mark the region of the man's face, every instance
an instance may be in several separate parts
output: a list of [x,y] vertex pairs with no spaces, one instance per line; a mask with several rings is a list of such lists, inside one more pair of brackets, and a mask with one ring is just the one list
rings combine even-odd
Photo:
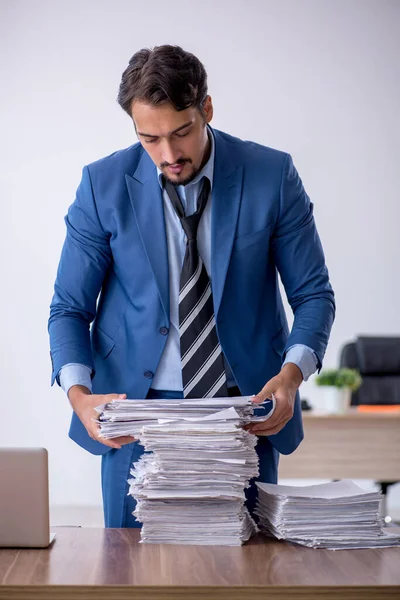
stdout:
[[155,106],[139,101],[135,101],[132,106],[132,116],[137,134],[140,141],[152,160],[170,182],[175,185],[185,185],[193,179],[207,161],[210,149],[206,126],[211,120],[213,112],[211,98],[208,96],[204,104],[204,115],[196,108],[192,107],[182,111],[178,111],[168,103]]

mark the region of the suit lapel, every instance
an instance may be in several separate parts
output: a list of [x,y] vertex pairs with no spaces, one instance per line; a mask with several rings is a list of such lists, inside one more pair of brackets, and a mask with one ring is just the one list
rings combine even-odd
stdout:
[[[234,164],[223,139],[217,130],[213,130],[215,141],[215,159],[212,194],[211,241],[211,265],[214,311],[217,316],[221,302],[234,241],[241,199],[243,167]],[[144,150],[134,176],[126,173],[125,178],[132,206],[144,247],[156,281],[160,298],[166,317],[170,319],[169,294],[169,276],[168,257],[162,191],[158,181],[156,167]]]
[[243,172],[243,167],[234,164],[227,151],[226,144],[217,131],[213,130],[215,141],[215,160],[212,195],[211,240],[211,264],[214,313],[217,315],[221,302],[234,241],[241,199]]
[[125,176],[128,191],[142,241],[157,284],[160,298],[168,322],[170,317],[169,296],[169,278],[168,257],[162,191],[158,181],[156,168],[144,150],[134,176],[127,174]]

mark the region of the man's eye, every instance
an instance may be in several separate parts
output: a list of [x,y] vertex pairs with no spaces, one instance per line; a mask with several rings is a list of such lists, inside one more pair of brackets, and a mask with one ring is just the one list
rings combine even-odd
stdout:
[[186,136],[190,133],[188,132],[185,133],[181,134],[176,133],[175,136],[176,134],[176,136],[181,138]]
[[156,140],[157,139],[152,139],[150,140],[145,140],[146,144],[150,144],[155,142]]

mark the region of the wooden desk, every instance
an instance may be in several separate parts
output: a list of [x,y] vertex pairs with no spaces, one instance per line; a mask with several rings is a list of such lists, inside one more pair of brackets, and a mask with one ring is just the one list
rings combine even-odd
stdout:
[[232,600],[244,599],[293,600],[400,600],[400,548],[368,550],[336,551],[314,550],[256,536],[244,547],[226,547],[151,545],[138,544],[140,531],[133,529],[53,528],[57,535],[52,547],[42,550],[0,549],[0,600],[95,600],[107,599],[114,600],[138,599],[153,600],[196,600],[202,598]]
[[337,415],[303,411],[304,439],[298,448],[292,455],[280,457],[279,470],[280,479],[288,478],[371,479],[379,481],[400,481],[400,413],[358,413],[355,408],[345,414]]

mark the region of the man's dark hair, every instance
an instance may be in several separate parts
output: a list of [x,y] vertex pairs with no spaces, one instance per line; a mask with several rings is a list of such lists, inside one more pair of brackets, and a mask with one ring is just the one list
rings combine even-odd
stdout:
[[169,103],[178,111],[184,110],[190,107],[197,107],[201,113],[207,94],[207,74],[203,65],[197,57],[178,46],[164,45],[149,49],[145,48],[140,50],[132,56],[127,67],[122,76],[118,96],[118,104],[131,116],[131,109],[133,101],[138,100],[155,106],[164,103]]

